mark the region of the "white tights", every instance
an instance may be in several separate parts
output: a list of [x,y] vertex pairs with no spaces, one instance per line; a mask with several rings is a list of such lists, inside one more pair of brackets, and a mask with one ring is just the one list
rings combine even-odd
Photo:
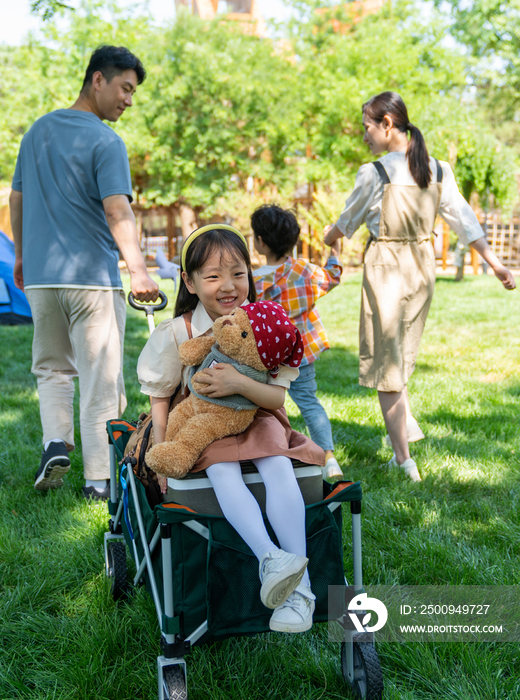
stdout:
[[[264,483],[266,491],[266,514],[282,549],[293,554],[306,556],[305,513],[305,505],[296,479],[291,461],[285,456],[274,456],[255,459],[253,461]],[[265,526],[260,506],[243,481],[240,462],[223,462],[211,465],[206,471],[224,516],[260,560],[264,554],[278,549],[269,536]],[[302,580],[303,585],[310,585],[307,571]]]

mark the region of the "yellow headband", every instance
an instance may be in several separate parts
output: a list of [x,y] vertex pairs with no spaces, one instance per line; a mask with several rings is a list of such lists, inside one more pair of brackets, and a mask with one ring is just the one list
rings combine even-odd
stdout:
[[215,224],[210,224],[200,227],[190,234],[184,243],[181,253],[182,270],[185,270],[186,256],[188,248],[194,240],[202,234],[208,231],[218,229],[224,229],[232,232],[239,236],[247,249],[247,242],[242,233],[232,226],[220,223],[213,223]]

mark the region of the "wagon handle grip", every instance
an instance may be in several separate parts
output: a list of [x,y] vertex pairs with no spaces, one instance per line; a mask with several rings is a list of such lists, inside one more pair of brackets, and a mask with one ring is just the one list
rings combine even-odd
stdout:
[[151,315],[153,316],[154,312],[164,309],[167,306],[168,300],[165,294],[161,291],[159,291],[160,304],[154,303],[140,302],[135,299],[133,293],[129,291],[128,298],[128,302],[134,309],[139,310],[145,312],[146,316]]

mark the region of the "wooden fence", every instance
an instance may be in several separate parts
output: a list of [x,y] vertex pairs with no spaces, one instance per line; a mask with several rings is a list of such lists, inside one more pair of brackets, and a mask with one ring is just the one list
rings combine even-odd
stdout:
[[[496,212],[486,214],[480,211],[477,216],[492,250],[505,266],[513,270],[520,270],[520,216],[515,215],[508,221],[503,220],[500,213]],[[450,238],[450,229],[443,221],[442,269],[447,269]],[[471,249],[471,263],[474,273],[478,274],[481,258],[475,250]]]
[[[179,255],[183,240],[181,227],[176,224],[177,219],[173,207],[154,207],[146,209],[133,205],[142,252],[149,261],[155,260],[155,254],[160,247],[171,261]],[[492,249],[504,264],[511,269],[520,269],[520,216],[515,216],[507,223],[503,222],[499,214],[495,213],[486,215],[481,213],[478,217]],[[298,245],[298,255],[318,264],[322,261],[326,251],[312,247],[301,238]],[[447,268],[449,259],[450,231],[448,226],[442,221],[442,252],[440,256],[443,270]],[[481,259],[477,252],[471,249],[471,263],[474,273],[478,275]],[[247,236],[251,255],[255,263],[259,264],[251,236]],[[305,204],[307,200],[303,196],[295,198],[295,203]],[[304,230],[310,228],[305,223]],[[310,234],[310,230],[305,231]]]
[[485,232],[489,244],[493,251],[505,266],[511,269],[520,269],[520,216],[516,215],[511,218],[509,222],[504,222],[499,213],[491,213],[487,215],[482,214],[478,217]]

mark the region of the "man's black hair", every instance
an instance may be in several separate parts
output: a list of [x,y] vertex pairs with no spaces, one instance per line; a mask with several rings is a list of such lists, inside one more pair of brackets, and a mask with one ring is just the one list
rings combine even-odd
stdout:
[[251,225],[255,236],[260,237],[265,245],[276,255],[278,259],[290,253],[296,244],[300,233],[300,228],[295,215],[291,210],[285,210],[276,205],[265,204],[259,207],[251,216]]
[[82,86],[82,90],[91,84],[94,72],[100,71],[108,83],[116,75],[120,75],[125,71],[130,69],[135,71],[138,85],[142,84],[146,76],[146,72],[140,60],[125,47],[118,47],[110,45],[102,45],[92,53]]

